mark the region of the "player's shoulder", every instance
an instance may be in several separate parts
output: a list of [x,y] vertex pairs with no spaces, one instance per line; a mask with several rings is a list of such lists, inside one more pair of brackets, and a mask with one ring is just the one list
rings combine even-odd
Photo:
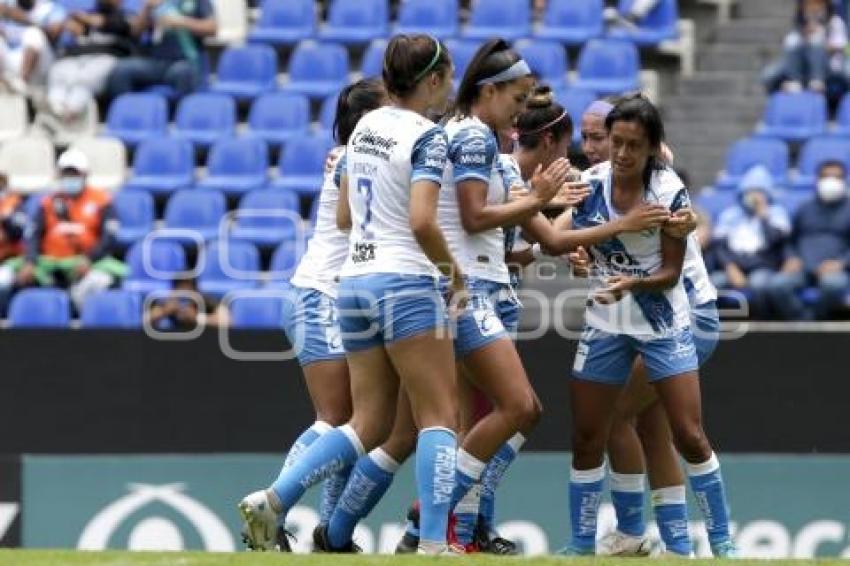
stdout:
[[674,169],[668,165],[655,169],[652,173],[650,183],[650,189],[658,193],[671,194],[677,194],[681,189],[685,188],[684,183]]

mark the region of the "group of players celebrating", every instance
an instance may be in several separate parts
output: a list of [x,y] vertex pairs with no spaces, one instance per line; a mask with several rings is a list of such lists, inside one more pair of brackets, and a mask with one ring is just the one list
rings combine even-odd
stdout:
[[[664,553],[692,555],[681,456],[715,556],[734,557],[721,469],[702,427],[698,369],[716,346],[719,328],[715,296],[692,232],[695,222],[687,191],[671,168],[657,108],[640,95],[593,103],[581,120],[584,151],[592,166],[581,174],[566,159],[572,136],[573,120],[546,87],[537,86],[527,63],[500,38],[483,43],[465,71],[451,109],[452,57],[441,42],[427,35],[397,35],[390,40],[384,56],[382,80],[364,78],[339,95],[334,131],[339,146],[330,156],[313,237],[292,281],[292,297],[284,314],[287,334],[297,353],[318,419],[295,440],[272,486],[247,495],[238,505],[249,549],[289,551],[286,516],[309,487],[323,481],[319,524],[313,534],[315,551],[357,552],[352,532],[385,495],[399,466],[413,453],[418,496],[397,551],[436,555],[475,552],[516,554],[516,546],[495,532],[495,490],[543,411],[514,345],[521,306],[517,297],[518,269],[545,254],[569,259],[575,275],[590,277],[591,287],[570,383],[573,429],[569,500],[571,536],[560,554],[648,555],[643,509],[646,474]],[[603,488],[607,450],[617,530],[597,544],[597,516]],[[541,212],[555,199],[569,207],[552,221]]]

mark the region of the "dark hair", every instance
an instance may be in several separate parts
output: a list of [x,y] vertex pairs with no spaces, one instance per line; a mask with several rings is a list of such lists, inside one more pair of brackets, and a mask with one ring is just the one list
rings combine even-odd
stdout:
[[518,142],[523,148],[532,149],[537,147],[544,138],[547,132],[551,134],[555,143],[560,142],[563,138],[572,136],[573,123],[571,118],[562,105],[555,101],[551,88],[547,86],[538,86],[526,102],[526,109],[517,117],[517,125]]
[[[795,26],[799,27],[803,27],[806,23],[804,12],[804,4],[805,0],[797,0],[794,21]],[[832,19],[835,14],[835,7],[833,4],[832,0],[823,0],[826,5],[825,23],[828,23]]]
[[839,160],[833,159],[828,159],[819,163],[817,170],[819,176],[822,174],[824,169],[828,167],[840,167],[845,177],[847,174],[847,169],[845,163]]
[[384,56],[382,76],[386,88],[389,93],[402,98],[408,96],[413,92],[420,81],[432,72],[443,73],[451,66],[451,59],[447,49],[440,41],[426,34],[400,34],[392,37],[387,46]]
[[[509,68],[521,59],[520,55],[515,51],[502,39],[494,38],[486,42],[478,49],[467,67],[460,84],[455,102],[457,113],[461,116],[469,115],[473,103],[480,93],[482,86],[477,84],[480,80],[491,77]],[[501,88],[505,83],[495,83],[496,88]]]
[[[659,151],[665,138],[664,126],[658,109],[640,93],[623,98],[609,113],[605,120],[605,128],[610,133],[615,122],[631,122],[640,124],[643,128],[651,147]],[[666,165],[658,158],[651,156],[648,161],[647,166],[644,172],[645,184],[648,184],[652,170],[664,169]]]
[[333,134],[337,144],[346,145],[358,122],[363,115],[381,106],[386,95],[386,91],[382,81],[377,78],[366,78],[344,87],[338,95],[337,106],[333,124]]

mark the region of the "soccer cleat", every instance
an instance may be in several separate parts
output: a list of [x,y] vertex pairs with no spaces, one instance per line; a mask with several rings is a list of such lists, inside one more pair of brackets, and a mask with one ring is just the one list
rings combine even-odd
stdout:
[[292,552],[292,551],[289,539],[295,539],[294,535],[288,531],[282,526],[278,524],[276,535],[276,550],[279,552]]
[[[243,540],[250,551],[269,551],[276,550],[278,546],[278,535],[277,514],[272,508],[265,490],[260,490],[246,496],[238,505],[240,515],[244,523],[243,532]],[[281,551],[288,551],[289,543],[285,540],[285,549],[281,547]]]
[[737,548],[732,541],[727,541],[712,546],[712,552],[715,558],[723,558],[734,559],[738,558],[738,553]]
[[[402,538],[397,545],[395,550],[395,554],[410,554],[417,553],[419,542],[419,537],[410,533],[407,529],[405,531]],[[411,526],[418,530],[419,526],[419,511],[418,500],[408,509],[407,519]]]
[[494,530],[492,533],[485,523],[479,517],[479,521],[476,527],[475,538],[475,545],[479,552],[497,555],[512,556],[520,554],[516,543],[499,536]]
[[631,536],[616,530],[603,537],[597,544],[597,555],[604,556],[639,557],[649,556],[652,546],[650,540],[644,536]]
[[415,553],[419,555],[442,556],[459,556],[464,554],[463,549],[453,545],[443,544],[444,545],[428,546],[420,545]]
[[343,547],[339,548],[333,548],[330,543],[327,532],[328,526],[319,524],[313,531],[313,546],[314,552],[323,553],[331,553],[350,554],[361,553],[362,549],[352,541]]

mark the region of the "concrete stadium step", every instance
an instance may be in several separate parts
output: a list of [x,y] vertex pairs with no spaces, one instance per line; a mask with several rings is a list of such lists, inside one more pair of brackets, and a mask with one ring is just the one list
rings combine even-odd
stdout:
[[795,0],[745,0],[737,3],[737,14],[740,19],[755,18],[785,18],[786,22],[790,22],[793,17],[795,6]]
[[705,72],[701,71],[692,77],[682,78],[679,83],[679,94],[689,96],[709,96],[709,95],[737,97],[744,95],[758,93],[762,88],[759,82],[749,73],[722,71]]
[[763,97],[734,97],[728,104],[715,97],[695,97],[687,98],[678,97],[665,99],[662,108],[662,114],[666,122],[684,122],[705,124],[709,126],[719,123],[730,122],[739,122],[754,123],[760,119],[763,113],[764,101]]
[[697,67],[700,72],[733,71],[741,71],[750,73],[756,81],[761,71],[775,56],[775,48],[769,48],[763,45],[737,44],[733,45],[725,44],[714,44],[706,47],[699,51],[697,58]]
[[791,24],[790,15],[788,20],[783,23],[781,20],[744,20],[732,21],[725,25],[718,28],[714,37],[718,43],[769,45],[780,45],[784,36]]

